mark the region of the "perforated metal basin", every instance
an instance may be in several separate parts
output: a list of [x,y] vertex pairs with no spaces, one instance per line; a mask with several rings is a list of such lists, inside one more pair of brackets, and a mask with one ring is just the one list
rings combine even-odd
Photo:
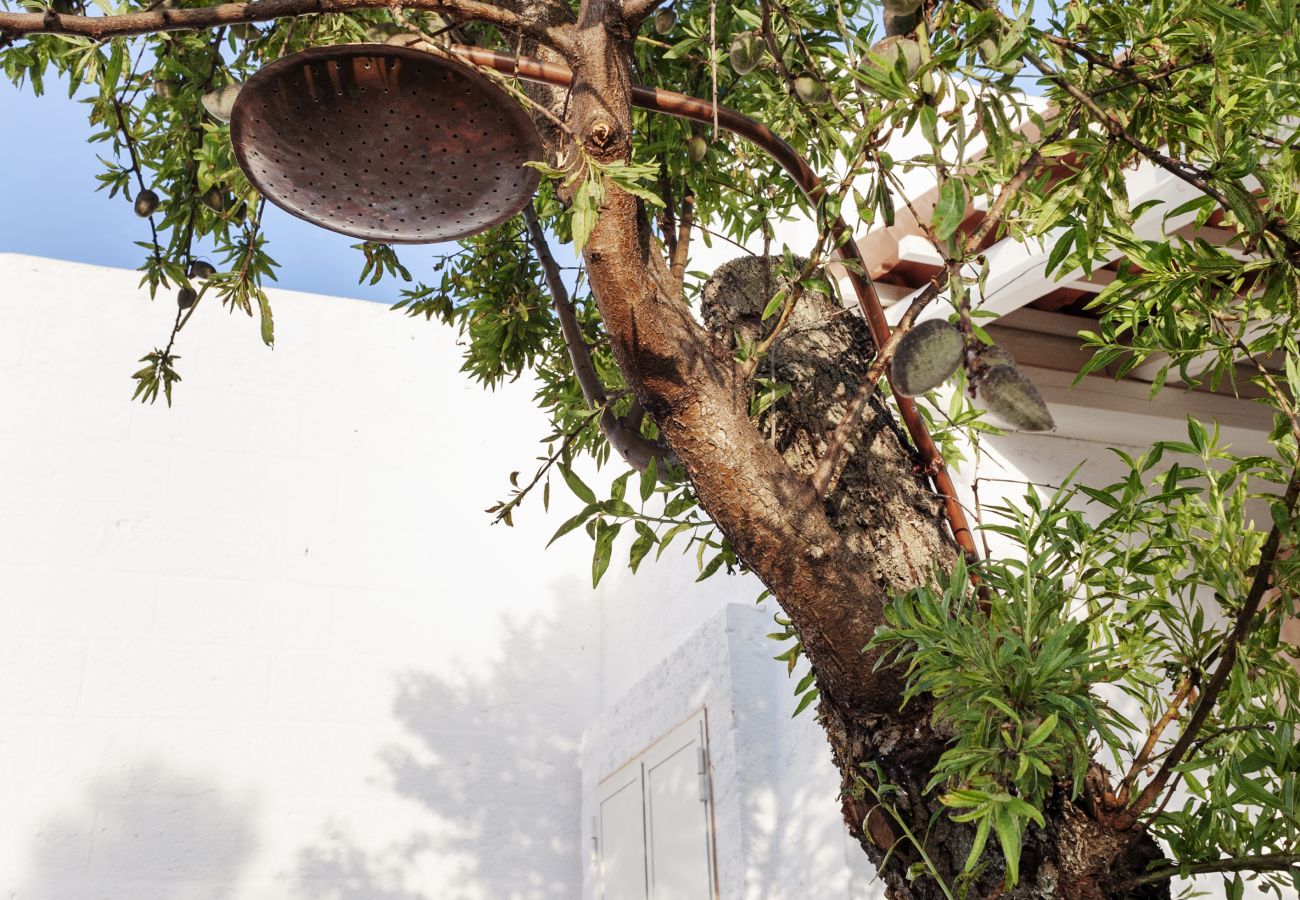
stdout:
[[398,46],[366,44],[312,48],[280,59],[258,72],[243,87],[231,113],[231,136],[237,160],[252,184],[276,205],[296,216],[330,230],[369,240],[399,243],[430,243],[471,236],[506,220],[521,210],[538,186],[539,172],[522,164],[543,158],[541,144],[534,125],[516,100],[469,66],[422,51]]

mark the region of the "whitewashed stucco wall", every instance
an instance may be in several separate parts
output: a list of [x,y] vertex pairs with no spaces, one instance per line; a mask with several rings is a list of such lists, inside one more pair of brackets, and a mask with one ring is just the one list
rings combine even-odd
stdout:
[[277,349],[261,348],[254,322],[216,307],[201,309],[178,343],[182,376],[173,410],[130,403],[134,361],[165,338],[175,312],[170,297],[150,305],[135,273],[0,254],[0,896],[25,900],[179,900],[183,898],[572,898],[579,889],[577,740],[597,707],[597,618],[589,580],[589,547],[577,541],[542,550],[556,520],[532,510],[516,529],[492,528],[482,510],[505,491],[508,472],[531,467],[544,424],[522,383],[487,394],[463,377],[450,331],[360,302],[276,291]]

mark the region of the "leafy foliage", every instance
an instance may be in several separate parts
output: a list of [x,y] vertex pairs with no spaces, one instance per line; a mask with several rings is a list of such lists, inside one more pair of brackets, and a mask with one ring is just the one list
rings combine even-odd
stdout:
[[[535,205],[548,234],[561,245],[575,320],[608,401],[590,404],[577,381],[539,261],[517,219],[440,252],[432,284],[416,283],[393,246],[361,244],[361,279],[396,282],[394,309],[459,329],[466,373],[488,387],[528,377],[551,421],[535,476],[490,509],[506,523],[536,485],[548,506],[553,475],[583,504],[555,535],[583,531],[593,543],[592,583],[605,576],[624,539],[633,571],[671,545],[695,551],[701,579],[744,566],[669,460],[614,477],[605,498],[583,479],[612,453],[597,424],[609,412],[654,439],[615,362],[577,256],[610,189],[640,196],[665,245],[673,242],[691,198],[694,242],[780,245],[783,224],[798,214],[825,228],[826,216],[843,211],[861,230],[911,214],[948,280],[941,295],[972,349],[991,341],[980,325],[996,295],[983,242],[969,241],[981,221],[998,223],[984,238],[1010,237],[1047,251],[1049,274],[1109,282],[1091,299],[1086,376],[1154,369],[1152,397],[1174,383],[1255,397],[1275,415],[1267,456],[1241,455],[1217,442],[1212,425],[1189,422],[1187,441],[1163,442],[1136,456],[1121,454],[1125,477],[1003,507],[986,530],[1010,549],[973,569],[984,589],[976,594],[963,567],[897,601],[875,643],[909,672],[909,697],[927,693],[952,740],[934,775],[954,818],[974,824],[978,851],[995,835],[1014,882],[1021,839],[1053,801],[1076,792],[1098,751],[1121,773],[1120,802],[1128,804],[1151,772],[1164,772],[1190,799],[1137,810],[1181,867],[1300,852],[1296,804],[1296,679],[1280,629],[1300,590],[1295,506],[1282,499],[1296,472],[1300,387],[1300,37],[1295,0],[931,3],[917,34],[882,48],[877,5],[860,0],[718,3],[680,0],[660,32],[648,21],[635,43],[636,77],[645,84],[716,99],[770,124],[826,178],[827,195],[815,206],[756,148],[706,124],[635,112],[636,162],[549,169]],[[264,284],[275,276],[259,198],[235,165],[227,126],[205,114],[201,97],[306,46],[384,39],[397,30],[439,34],[448,24],[435,15],[393,7],[214,29],[104,40],[41,34],[0,46],[0,70],[40,94],[55,73],[83,100],[105,159],[99,187],[129,203],[150,189],[162,198],[139,232],[142,281],[152,291],[185,287],[259,318],[261,340],[271,345],[275,328]],[[1281,549],[1261,611],[1249,621],[1224,686],[1185,752],[1170,763],[1173,745],[1255,592],[1261,550],[1273,538]],[[959,375],[957,391],[921,400],[944,458],[980,457],[980,438],[997,432],[980,417]],[[152,403],[180,380],[171,346],[201,303],[178,316],[169,342],[142,358],[134,397]],[[793,622],[779,616],[775,633],[803,711],[819,696]],[[740,364],[753,364],[752,414],[761,415],[786,399],[791,386],[764,377],[757,346],[743,348]],[[516,36],[470,23],[457,36],[513,54]],[[1147,201],[1130,190],[1163,178],[1184,188],[1173,202]],[[918,170],[937,177],[933,208],[909,209]],[[221,261],[221,271],[200,283],[189,274],[199,256]],[[732,39],[753,33],[740,67],[730,65]],[[707,274],[688,270],[683,295],[693,302]],[[789,296],[776,293],[765,317],[776,321]],[[127,0],[102,12],[136,12],[146,5]],[[877,779],[866,786],[885,800],[890,788]],[[1279,893],[1287,875],[1262,876]]]
[[[872,644],[906,669],[908,698],[933,697],[935,720],[953,738],[934,770],[933,786],[942,787],[955,820],[978,823],[977,846],[992,832],[998,834],[1013,883],[1020,836],[1029,822],[1037,822],[1059,784],[1073,795],[1081,789],[1090,762],[1100,751],[1133,778],[1140,723],[1161,721],[1178,684],[1203,680],[1222,648],[1225,628],[1248,595],[1265,533],[1249,517],[1251,499],[1287,481],[1288,467],[1265,457],[1235,457],[1197,422],[1189,420],[1187,441],[1159,442],[1138,458],[1119,453],[1128,474],[1109,486],[1065,488],[1046,499],[1031,487],[1022,506],[997,507],[1001,522],[985,526],[1009,542],[1010,551],[967,570],[964,564],[896,601]],[[1200,743],[1176,767],[1193,798],[1181,811],[1159,811],[1150,824],[1184,862],[1215,858],[1226,848],[1241,856],[1294,851],[1299,820],[1293,803],[1300,758],[1295,752],[1300,679],[1278,634],[1290,603],[1266,616],[1249,650],[1241,657]],[[1297,524],[1273,493],[1268,527],[1280,519],[1294,541]],[[1277,570],[1277,583],[1293,592],[1300,569],[1289,559]],[[1079,498],[1098,508],[1101,517],[1086,515]],[[1281,891],[1281,875],[1268,882]]]

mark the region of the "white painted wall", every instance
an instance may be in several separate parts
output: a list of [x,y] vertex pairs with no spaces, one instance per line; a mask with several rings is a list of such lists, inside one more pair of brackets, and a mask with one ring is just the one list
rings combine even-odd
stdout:
[[[181,337],[176,408],[129,403],[133,361],[165,337],[174,314],[169,298],[149,304],[135,274],[0,253],[0,897],[25,900],[566,899],[590,894],[589,821],[594,785],[702,705],[708,710],[720,883],[725,898],[873,897],[881,890],[839,821],[836,772],[812,714],[791,720],[793,684],[766,638],[774,608],[752,578],[717,578],[697,586],[693,558],[670,553],[632,577],[617,560],[598,594],[589,589],[590,544],[578,533],[542,550],[571,500],[556,490],[552,516],[526,505],[515,529],[491,528],[482,508],[506,493],[506,473],[530,468],[545,425],[521,383],[488,394],[465,381],[450,332],[355,301],[275,291],[278,349],[262,349],[251,320],[204,308]],[[1056,483],[1083,458],[1085,477],[1106,478],[1114,468],[1093,400],[1059,385],[1049,393],[1062,433],[989,439],[982,475]],[[1136,441],[1181,434],[1182,420],[1155,407],[1123,424]],[[980,493],[986,505],[1020,490],[1009,482],[987,482]]]
[[274,292],[279,346],[263,349],[251,319],[202,308],[178,342],[181,375],[174,409],[130,403],[134,361],[166,337],[175,311],[168,297],[150,304],[134,273],[0,254],[0,852],[0,896],[25,900],[179,900],[183,898],[571,898],[579,892],[577,748],[582,726],[597,707],[597,622],[589,577],[589,547],[576,540],[542,551],[556,521],[530,503],[515,529],[491,528],[483,509],[507,491],[507,473],[530,468],[545,426],[524,383],[486,393],[463,378],[450,331],[357,301]]

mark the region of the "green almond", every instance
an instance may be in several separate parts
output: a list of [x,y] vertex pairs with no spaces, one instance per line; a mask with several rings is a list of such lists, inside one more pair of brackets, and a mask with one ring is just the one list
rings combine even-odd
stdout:
[[979,397],[988,410],[1008,424],[1022,431],[1050,431],[1055,429],[1055,424],[1046,404],[1034,384],[1018,369],[1005,365],[995,365],[984,373],[978,385]]
[[738,34],[733,38],[729,53],[731,66],[738,75],[747,75],[755,69],[761,60],[763,49],[757,34],[751,31],[746,31]]
[[908,397],[918,396],[940,386],[956,371],[963,358],[963,339],[959,330],[946,321],[936,319],[923,322],[913,327],[901,338],[891,361],[891,385],[895,392]]

